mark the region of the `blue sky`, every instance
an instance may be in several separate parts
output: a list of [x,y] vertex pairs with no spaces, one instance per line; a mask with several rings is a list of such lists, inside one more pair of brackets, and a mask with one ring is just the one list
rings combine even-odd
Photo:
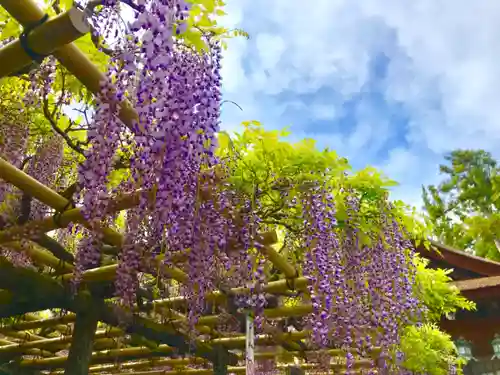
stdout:
[[268,128],[290,127],[296,138],[315,138],[320,147],[329,147],[349,159],[353,167],[376,166],[401,185],[394,190],[393,197],[420,207],[420,185],[439,182],[438,165],[443,159],[443,154],[456,148],[483,148],[497,153],[500,143],[500,3],[489,0],[475,2],[459,0],[366,0],[360,1],[338,0],[319,0],[309,3],[297,0],[226,0],[228,14],[223,21],[230,28],[242,28],[250,34],[250,41],[240,38],[231,40],[223,62],[224,97],[242,106],[243,112],[228,102],[223,107],[223,127],[234,131],[242,120],[259,120]]

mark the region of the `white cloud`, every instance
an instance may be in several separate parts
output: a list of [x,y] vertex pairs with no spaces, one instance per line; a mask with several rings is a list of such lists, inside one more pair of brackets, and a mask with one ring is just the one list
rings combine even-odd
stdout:
[[[387,103],[400,103],[409,114],[408,129],[397,129],[397,123],[374,110],[356,114],[348,129],[332,129],[333,135],[323,131],[315,133],[321,136],[320,143],[325,143],[325,137],[331,137],[328,143],[339,147],[338,151],[368,163],[382,165],[389,175],[402,183],[399,192],[411,200],[420,195],[420,183],[435,182],[437,167],[443,153],[458,147],[498,149],[500,145],[500,50],[500,3],[490,0],[479,1],[451,0],[367,0],[360,2],[345,0],[317,0],[309,6],[298,0],[228,0],[228,24],[237,25],[241,21],[254,39],[247,42],[231,41],[224,65],[225,90],[253,110],[244,114],[246,118],[269,119],[279,122],[285,108],[280,100],[259,102],[263,95],[292,94],[296,96],[286,100],[291,103],[303,94],[313,94],[323,87],[333,90],[339,97],[303,105],[304,112],[310,119],[334,120],[342,110],[342,102],[365,90],[369,79],[369,68],[375,53],[384,52],[390,60],[386,79],[380,87]],[[392,145],[384,162],[369,160],[383,150],[390,135],[401,131],[406,144]]]
[[338,107],[337,109],[334,103],[327,104],[321,103],[313,103],[310,108],[313,114],[313,115],[316,119],[325,120],[333,120],[339,116],[340,111]]
[[284,51],[286,47],[284,39],[279,35],[267,33],[259,33],[256,37],[256,46],[259,53],[260,64],[262,69],[272,69],[279,63]]

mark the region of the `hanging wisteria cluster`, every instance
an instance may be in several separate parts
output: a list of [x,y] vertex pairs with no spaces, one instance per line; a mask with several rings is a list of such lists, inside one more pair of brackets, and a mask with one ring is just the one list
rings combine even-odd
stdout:
[[[381,358],[387,358],[400,339],[400,333],[405,325],[419,321],[422,307],[415,297],[413,289],[416,269],[413,263],[413,248],[397,222],[390,214],[389,207],[381,205],[378,218],[382,233],[374,233],[370,245],[361,245],[358,224],[360,200],[354,192],[342,191],[347,209],[347,219],[341,223],[335,217],[335,197],[319,185],[314,191],[304,195],[302,202],[305,227],[303,242],[308,249],[303,271],[309,282],[308,287],[314,312],[309,317],[308,321],[312,331],[312,342],[319,348],[335,347],[344,349],[353,348],[360,355],[366,355],[374,346],[382,348]],[[354,354],[346,353],[347,368],[354,364]],[[378,365],[383,367],[388,363],[395,362],[382,360]],[[328,357],[320,360],[330,363]]]
[[[63,158],[64,142],[61,136],[53,135],[44,140],[38,147],[35,153],[30,159],[26,168],[26,173],[48,187],[53,188],[55,183],[57,173],[61,164]],[[39,220],[45,217],[47,213],[47,206],[36,200],[32,202],[30,212],[30,219],[35,220]]]
[[[121,251],[115,289],[125,305],[131,305],[135,300],[138,272],[147,270],[150,265],[148,259],[162,253],[164,262],[168,264],[173,254],[189,249],[189,260],[184,269],[190,278],[182,293],[190,299],[189,320],[194,324],[203,309],[205,293],[217,287],[221,278],[217,269],[239,269],[236,283],[229,282],[228,286],[242,285],[253,277],[253,267],[247,250],[253,246],[251,231],[246,228],[252,213],[240,214],[238,223],[233,213],[238,197],[223,191],[217,186],[223,172],[215,156],[221,97],[220,47],[214,39],[207,37],[208,52],[198,52],[182,42],[181,36],[185,29],[190,4],[182,0],[141,1],[135,19],[130,26],[132,37],[122,44],[122,49],[111,58],[107,75],[98,98],[94,121],[88,135],[91,146],[87,152],[85,162],[80,166],[79,175],[84,217],[91,223],[98,224],[106,217],[111,194],[107,183],[118,153],[126,149],[130,157],[130,178],[112,193],[142,190],[140,205],[127,213],[125,241]],[[99,256],[101,243],[97,235],[88,233],[93,238],[83,242],[77,260],[86,264],[78,264],[77,269],[84,269],[91,266]],[[124,124],[119,120],[120,104],[126,98],[136,109],[139,117],[131,124]],[[105,4],[113,9],[117,2],[110,1]],[[101,35],[107,35],[108,30],[100,30]]]
[[[188,276],[188,281],[179,288],[189,302],[187,316],[192,329],[205,308],[205,295],[215,289],[224,291],[237,286],[247,286],[251,293],[234,297],[236,308],[252,310],[258,329],[275,324],[263,320],[263,312],[268,302],[263,287],[266,281],[265,264],[257,234],[261,227],[258,199],[233,190],[225,183],[226,165],[215,156],[221,104],[221,51],[218,42],[207,34],[207,51],[196,51],[183,41],[190,5],[185,0],[139,0],[135,8],[135,19],[129,26],[129,35],[120,41],[110,59],[107,74],[95,99],[95,112],[87,134],[89,145],[78,171],[79,202],[90,229],[74,228],[83,235],[77,246],[75,277],[76,285],[84,269],[99,267],[104,239],[97,228],[114,222],[109,210],[113,198],[124,193],[139,193],[139,205],[127,211],[123,244],[120,250],[115,289],[125,307],[135,304],[139,273],[147,272],[161,278],[156,260],[160,258],[165,265],[180,267]],[[355,353],[346,353],[347,369],[351,369],[358,355],[366,356],[373,347],[383,347],[383,356],[389,356],[404,325],[417,320],[420,306],[413,293],[415,271],[412,261],[411,245],[386,203],[381,205],[378,219],[381,232],[372,234],[370,245],[361,242],[358,223],[361,201],[355,191],[341,191],[347,210],[347,219],[341,222],[337,218],[336,196],[325,186],[318,185],[290,198],[302,209],[300,239],[305,260],[301,271],[306,278],[313,311],[306,319],[306,324],[312,331],[311,342],[314,348],[355,348]],[[62,158],[63,144],[61,138],[53,137],[44,140],[27,164],[26,172],[50,187]],[[27,136],[22,127],[4,128],[1,133],[10,140],[16,140],[15,147],[0,140],[0,155],[16,166],[21,167]],[[106,0],[101,4],[105,6],[94,20],[95,32],[107,40],[116,39],[114,21],[118,19],[119,4],[118,0]],[[45,97],[51,89],[55,72],[55,60],[48,60],[35,75],[45,82],[42,87],[34,86],[32,92]],[[110,176],[122,160],[127,161],[128,176],[117,186],[110,186]],[[125,123],[121,120],[125,101],[137,111],[137,118]],[[36,220],[46,216],[43,205],[33,201],[30,217]],[[277,370],[268,360],[257,371],[261,373],[273,373]],[[183,265],[174,264],[173,256],[187,252],[187,260]],[[323,357],[314,359],[329,367],[331,361],[325,351]],[[9,192],[3,183],[0,187],[2,203]],[[224,325],[238,326],[240,322],[220,322]],[[27,104],[36,104],[34,96],[27,98]],[[382,370],[386,361],[377,364]]]
[[[0,157],[20,169],[24,169],[27,174],[48,186],[53,187],[57,172],[62,159],[63,141],[59,136],[53,136],[42,138],[33,155],[28,154],[28,144],[29,128],[21,111],[16,120],[6,122],[7,118],[4,114],[4,122],[0,122]],[[25,194],[11,184],[0,181],[0,231],[32,219],[34,220],[41,219],[47,214],[45,205]],[[31,265],[31,260],[22,250],[32,246],[24,237],[19,243],[20,248],[14,249],[8,246],[0,246],[0,254],[11,260],[15,265],[24,267]]]
[[[218,183],[223,179],[223,168],[215,156],[221,97],[220,48],[213,39],[207,38],[208,51],[199,52],[182,43],[190,4],[180,0],[143,0],[130,27],[132,36],[126,39],[110,60],[107,78],[102,84],[93,124],[88,133],[90,145],[79,171],[79,178],[84,216],[90,223],[101,224],[108,214],[107,209],[113,194],[142,190],[139,206],[127,212],[127,221],[116,281],[116,290],[125,305],[134,304],[138,273],[144,271],[156,272],[148,261],[161,253],[165,263],[169,264],[174,254],[189,250],[188,260],[183,268],[190,278],[182,292],[190,302],[188,316],[193,326],[204,307],[204,294],[220,286],[223,277],[226,286],[250,286],[251,295],[236,300],[239,307],[253,309],[259,324],[267,302],[261,288],[265,281],[264,262],[251,249],[259,248],[255,234],[260,222],[254,214],[257,201],[246,200]],[[320,186],[301,195],[304,227],[302,242],[306,251],[303,272],[308,279],[313,312],[307,320],[313,332],[311,341],[319,348],[334,347],[358,349],[359,354],[365,354],[374,346],[382,346],[387,353],[398,341],[400,328],[414,317],[410,313],[420,309],[411,288],[414,276],[410,247],[395,220],[381,210],[384,231],[369,246],[360,244],[356,219],[360,202],[354,193],[345,193],[349,219],[340,226],[336,219],[335,199],[326,188]],[[77,270],[97,266],[102,242],[98,235],[89,232],[79,246]],[[109,187],[108,181],[119,154],[126,151],[130,158],[130,178],[113,191]],[[120,121],[121,104],[126,98],[136,110],[139,116],[130,125]],[[108,1],[109,11],[116,10],[117,1]],[[348,369],[355,356],[347,354]],[[102,35],[109,36],[109,31],[96,28]],[[226,277],[230,269],[232,277]]]
[[[0,156],[7,161],[18,168],[22,166],[24,156],[26,151],[29,129],[23,122],[2,122],[0,124]],[[21,193],[10,184],[0,182],[0,227],[3,228],[12,224],[12,220],[16,218],[12,210],[16,210],[14,202],[18,200]]]
[[[415,276],[414,253],[408,235],[393,213],[394,209],[385,198],[378,201],[378,210],[371,219],[376,230],[366,232],[362,224],[364,196],[357,190],[308,181],[292,182],[277,194],[285,203],[278,210],[286,211],[290,222],[270,223],[263,218],[264,185],[254,186],[251,192],[233,185],[231,165],[239,158],[219,160],[216,155],[221,103],[221,48],[214,35],[205,35],[206,50],[198,51],[184,39],[191,5],[190,0],[88,0],[82,6],[94,11],[92,18],[93,38],[103,43],[109,56],[108,69],[93,103],[95,110],[81,151],[76,195],[66,194],[56,187],[64,152],[64,139],[57,135],[29,135],[30,127],[17,119],[0,119],[0,156],[38,181],[58,192],[81,209],[86,225],[72,224],[57,233],[59,242],[68,249],[67,237],[78,234],[71,244],[76,250],[73,286],[78,287],[84,271],[104,265],[118,255],[114,292],[122,305],[131,309],[116,309],[126,318],[124,311],[156,319],[158,302],[145,304],[141,299],[146,279],[154,281],[155,294],[162,287],[168,291],[160,297],[181,297],[187,301],[187,325],[182,317],[174,317],[175,327],[181,335],[188,331],[194,344],[211,340],[214,333],[226,336],[244,334],[246,314],[253,315],[257,339],[251,345],[269,340],[299,354],[308,362],[319,363],[322,374],[341,364],[352,374],[359,359],[370,357],[374,347],[383,349],[370,370],[361,370],[361,374],[410,374],[399,366],[404,359],[397,348],[403,328],[420,320],[423,308],[414,293]],[[53,210],[15,187],[0,181],[0,230],[47,218]],[[259,234],[278,227],[287,233],[280,256],[285,258],[299,248],[292,256],[304,261],[292,267],[308,281],[306,291],[295,287],[295,276],[286,280],[277,262],[269,262]],[[59,68],[53,58],[49,58],[29,74],[31,85],[22,107],[37,109],[58,95],[53,86]],[[125,212],[122,246],[105,246],[101,227],[118,227],[113,200],[126,194],[140,203]],[[33,266],[26,255],[34,244],[25,239],[14,238],[19,242],[0,245],[0,255],[20,266]],[[266,319],[281,310],[269,312],[265,308],[283,307],[285,300],[293,300],[313,311],[304,318]],[[257,350],[255,373],[268,375],[282,373],[284,367]],[[122,39],[120,8],[123,3],[132,4],[135,16]],[[208,330],[196,331],[200,315],[218,315],[217,323]],[[282,338],[295,326],[312,333],[305,341]],[[162,273],[174,267],[183,271],[187,280],[177,283]],[[282,287],[287,291],[265,293],[270,276]],[[313,171],[318,181],[328,181],[328,171]],[[215,302],[206,296],[214,291],[226,295]],[[34,242],[41,239],[34,230],[26,235]],[[69,96],[65,95],[56,104],[69,104]],[[114,172],[123,172],[120,183],[116,183]],[[29,218],[21,218],[27,201]],[[146,297],[150,302],[158,296],[152,293]],[[131,119],[132,107],[138,116]],[[62,185],[69,185],[70,176]]]

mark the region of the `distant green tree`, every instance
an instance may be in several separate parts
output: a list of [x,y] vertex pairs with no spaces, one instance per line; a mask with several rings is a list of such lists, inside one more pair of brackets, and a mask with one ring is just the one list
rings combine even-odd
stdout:
[[497,162],[490,153],[483,150],[455,150],[445,157],[447,163],[439,166],[441,173],[445,175],[444,179],[438,186],[432,185],[423,188],[423,199],[425,207],[434,228],[434,234],[439,241],[451,246],[472,251],[479,256],[500,261],[500,171]]

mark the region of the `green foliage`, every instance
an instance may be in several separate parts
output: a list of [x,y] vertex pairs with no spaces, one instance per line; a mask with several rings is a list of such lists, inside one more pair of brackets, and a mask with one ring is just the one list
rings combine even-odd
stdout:
[[457,309],[470,310],[475,310],[475,304],[462,296],[457,288],[451,284],[452,279],[448,276],[452,270],[436,269],[427,268],[429,260],[416,256],[415,261],[417,268],[416,290],[420,300],[424,303],[428,310],[426,318],[431,322],[437,322],[443,316],[450,313],[454,313]]
[[440,166],[440,172],[446,176],[438,186],[431,185],[423,189],[423,198],[426,210],[430,219],[434,226],[434,233],[440,241],[457,248],[474,250],[477,255],[495,260],[500,260],[500,252],[497,244],[500,237],[499,215],[500,203],[500,176],[497,163],[489,153],[483,150],[456,150],[445,157],[447,163]]
[[188,20],[188,30],[182,36],[187,45],[192,45],[199,51],[208,50],[208,45],[206,39],[208,35],[220,41],[223,47],[227,49],[226,39],[236,37],[242,37],[249,38],[249,34],[240,29],[229,30],[217,24],[217,19],[226,15],[223,9],[226,4],[223,0],[188,0],[192,6]]
[[[381,230],[381,224],[374,220],[376,211],[389,192],[389,188],[396,184],[371,167],[354,172],[346,159],[329,150],[318,150],[313,140],[307,139],[294,143],[287,142],[288,131],[266,130],[257,121],[243,122],[244,130],[232,136],[223,132],[219,134],[218,156],[228,165],[229,171],[228,181],[235,189],[248,197],[258,197],[261,204],[258,214],[269,228],[277,229],[281,254],[293,260],[301,256],[300,242],[294,241],[294,232],[300,230],[300,202],[289,204],[293,196],[315,183],[326,184],[337,197],[337,216],[340,226],[346,215],[343,198],[346,190],[360,197],[362,204],[359,224],[368,241]],[[405,366],[420,373],[439,375],[447,373],[450,364],[460,365],[453,342],[449,337],[432,324],[445,314],[454,312],[459,309],[474,309],[475,305],[460,295],[459,291],[450,284],[449,271],[428,269],[428,261],[417,256],[414,260],[417,267],[415,290],[427,308],[426,323],[421,327],[408,326],[404,334],[400,349],[406,356]],[[392,213],[414,238],[426,238],[430,232],[430,225],[402,202],[393,202]],[[300,298],[288,298],[283,302],[290,307],[300,302]]]
[[416,373],[435,375],[443,375],[448,374],[449,368],[453,365],[459,370],[465,363],[458,355],[455,345],[449,335],[439,330],[436,324],[445,315],[461,310],[475,310],[475,303],[462,296],[457,288],[451,284],[452,279],[448,276],[451,270],[435,269],[427,268],[429,261],[416,255],[414,260],[417,268],[417,274],[415,288],[417,295],[427,309],[423,326],[409,325],[402,334],[401,343],[398,348],[405,355],[404,367]]
[[413,372],[418,374],[441,375],[448,375],[451,364],[455,366],[459,369],[465,364],[463,360],[458,357],[456,348],[449,335],[439,330],[436,324],[424,324],[420,326],[408,326],[405,330],[401,342],[401,350],[405,354],[404,367]]
[[19,36],[21,29],[18,23],[11,17],[9,15],[1,6],[0,8],[0,40],[4,40],[10,38]]
[[[243,123],[244,131],[231,137],[226,133],[219,133],[218,155],[227,165],[230,171],[228,181],[234,189],[250,197],[259,198],[260,206],[257,213],[270,228],[285,230],[290,237],[299,232],[302,225],[300,202],[294,202],[292,198],[316,184],[324,185],[336,196],[337,219],[341,227],[346,219],[345,194],[354,194],[359,197],[361,204],[358,224],[361,229],[363,243],[368,244],[380,231],[381,225],[378,221],[379,211],[386,200],[390,188],[396,184],[376,170],[370,167],[354,172],[346,159],[338,156],[334,151],[316,149],[314,140],[307,139],[294,143],[287,142],[288,131],[282,130],[267,131],[256,121]],[[412,236],[424,238],[428,230],[426,223],[409,211],[408,207],[401,202],[394,202],[391,211]],[[301,252],[289,255],[299,257]]]

